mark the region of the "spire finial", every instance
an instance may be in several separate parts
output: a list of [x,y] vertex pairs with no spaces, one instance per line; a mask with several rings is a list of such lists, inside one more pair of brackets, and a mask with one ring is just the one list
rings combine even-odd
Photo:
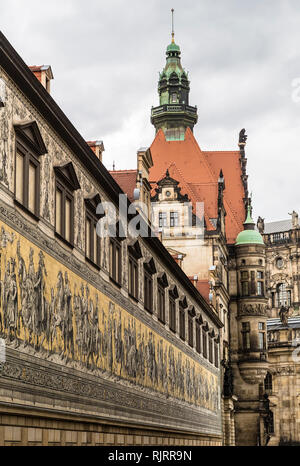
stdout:
[[176,43],[174,41],[174,10],[172,7],[171,11],[172,17],[172,43]]

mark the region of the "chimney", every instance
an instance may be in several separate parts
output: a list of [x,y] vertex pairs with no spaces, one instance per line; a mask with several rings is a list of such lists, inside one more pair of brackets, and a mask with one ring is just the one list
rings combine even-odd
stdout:
[[50,81],[54,78],[51,67],[50,65],[45,65],[39,66],[33,65],[35,66],[29,66],[30,69],[36,77],[41,83],[50,94]]
[[89,146],[93,151],[99,160],[102,162],[102,153],[103,153],[105,149],[103,143],[103,141],[99,140],[95,140],[97,141],[87,141],[87,143]]

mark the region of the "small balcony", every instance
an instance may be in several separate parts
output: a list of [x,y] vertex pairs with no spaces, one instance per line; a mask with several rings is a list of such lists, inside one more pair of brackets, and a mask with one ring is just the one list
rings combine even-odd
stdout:
[[197,107],[193,107],[189,105],[183,104],[165,104],[160,106],[152,108],[151,112],[151,116],[154,117],[163,113],[180,113],[185,112],[197,115]]

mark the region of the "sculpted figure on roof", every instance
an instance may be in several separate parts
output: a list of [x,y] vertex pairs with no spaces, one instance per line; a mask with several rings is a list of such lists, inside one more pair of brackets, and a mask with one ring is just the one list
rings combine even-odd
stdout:
[[299,227],[298,217],[298,213],[297,212],[293,210],[293,212],[288,214],[292,216],[292,227],[295,228]]
[[243,130],[242,128],[239,134],[239,144],[242,143],[242,144],[246,144],[247,137],[248,137],[245,133],[246,131],[244,127]]
[[265,228],[264,222],[264,218],[263,218],[259,216],[257,222],[257,226],[258,230],[260,231],[258,232],[262,234],[264,231],[264,226]]

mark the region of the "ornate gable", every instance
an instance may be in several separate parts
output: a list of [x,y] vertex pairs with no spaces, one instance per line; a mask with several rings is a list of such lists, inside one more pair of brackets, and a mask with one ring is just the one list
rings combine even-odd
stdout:
[[72,162],[70,162],[62,166],[55,166],[54,169],[56,174],[68,187],[70,189],[73,191],[79,189],[80,185],[74,168]]
[[34,121],[24,124],[14,125],[15,130],[20,139],[32,150],[37,154],[40,155],[47,153],[47,149],[45,145],[39,129],[37,123]]

